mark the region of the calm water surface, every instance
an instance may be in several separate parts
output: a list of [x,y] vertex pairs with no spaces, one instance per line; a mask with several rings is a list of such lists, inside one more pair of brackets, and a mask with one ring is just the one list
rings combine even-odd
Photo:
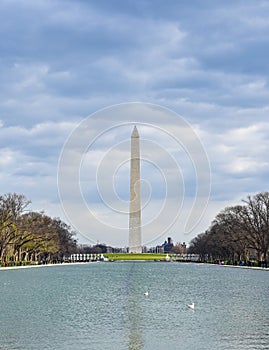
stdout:
[[[96,263],[81,265],[71,265],[4,271],[0,271],[0,349],[33,350],[42,349],[87,350],[114,350],[161,350],[165,349],[212,350],[269,349],[269,272],[265,271],[203,265],[171,263],[115,262],[113,263]],[[192,302],[196,303],[194,312],[186,306]],[[149,289],[149,297],[143,296],[146,289]]]

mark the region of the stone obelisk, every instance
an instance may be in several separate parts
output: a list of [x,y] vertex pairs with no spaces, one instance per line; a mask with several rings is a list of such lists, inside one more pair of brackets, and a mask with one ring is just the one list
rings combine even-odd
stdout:
[[131,137],[131,158],[130,181],[130,196],[129,219],[129,253],[142,253],[141,234],[141,209],[140,186],[140,145],[139,134],[135,125]]

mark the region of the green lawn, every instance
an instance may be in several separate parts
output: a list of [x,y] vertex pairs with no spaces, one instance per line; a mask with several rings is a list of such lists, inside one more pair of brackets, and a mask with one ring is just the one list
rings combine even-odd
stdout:
[[138,254],[130,253],[132,254],[124,253],[110,253],[106,254],[103,254],[105,258],[106,256],[110,261],[123,260],[145,260],[149,261],[160,260],[164,260],[165,262],[166,254],[158,254],[144,253]]

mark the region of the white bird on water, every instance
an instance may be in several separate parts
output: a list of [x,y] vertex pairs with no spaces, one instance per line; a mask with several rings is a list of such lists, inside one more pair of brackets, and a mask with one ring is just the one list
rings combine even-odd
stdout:
[[145,297],[146,296],[149,296],[149,291],[148,290],[144,292]]
[[190,304],[189,303],[188,307],[193,310],[194,310],[194,303]]

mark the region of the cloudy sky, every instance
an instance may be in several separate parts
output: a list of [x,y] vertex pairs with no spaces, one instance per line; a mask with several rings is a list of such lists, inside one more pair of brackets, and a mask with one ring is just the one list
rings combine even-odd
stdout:
[[[145,1],[27,0],[1,0],[0,5],[0,90],[0,193],[16,192],[23,194],[32,201],[31,209],[44,210],[48,215],[59,216],[77,228],[80,242],[92,243],[97,241],[123,246],[128,244],[126,207],[128,208],[129,138],[134,123],[138,125],[141,141],[143,188],[144,222],[151,222],[151,227],[145,227],[143,242],[149,244],[161,243],[168,234],[176,241],[188,241],[207,228],[218,211],[228,205],[238,204],[246,195],[268,190],[269,164],[268,160],[269,138],[269,2],[260,0],[251,1],[241,0]],[[201,196],[200,209],[195,213],[197,223],[191,232],[185,232],[186,220],[197,200],[197,193]],[[164,207],[172,227],[162,228],[156,217]],[[211,190],[207,206],[208,184],[208,169],[204,155],[208,157],[210,165],[210,182]],[[69,181],[78,181],[77,194],[70,191]],[[189,139],[176,129],[188,128]],[[192,147],[195,142],[202,142],[197,153]],[[78,180],[68,176],[80,170]],[[87,219],[87,211],[94,215],[98,220]],[[200,213],[204,214],[201,220],[197,220]]]

